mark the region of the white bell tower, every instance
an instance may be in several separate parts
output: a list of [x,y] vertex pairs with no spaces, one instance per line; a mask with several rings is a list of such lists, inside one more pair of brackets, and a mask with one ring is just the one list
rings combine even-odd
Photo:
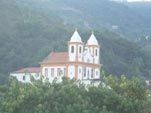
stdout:
[[79,79],[81,80],[82,78],[82,68],[79,64],[79,62],[82,62],[83,60],[83,49],[84,45],[78,32],[77,29],[76,29],[69,42],[68,43],[68,58],[69,62],[68,69],[68,77],[72,79],[72,78]]
[[82,62],[83,58],[82,59],[83,49],[83,45],[84,45],[80,36],[77,30],[78,29],[76,29],[69,42],[68,43],[68,47],[69,61],[72,62]]
[[94,34],[94,33],[93,31],[88,41],[87,42],[86,47],[89,51],[90,53],[93,57],[93,63],[96,64],[100,64],[100,47],[96,38]]
[[[94,34],[94,33],[93,31],[88,41],[87,42],[86,47],[85,47],[87,51],[88,51],[91,56],[92,60],[93,59],[92,63],[97,67],[90,67],[90,70],[87,69],[87,73],[89,71],[90,74],[91,72],[91,75],[93,75],[93,79],[100,79],[100,67],[101,69],[100,64],[100,47],[96,38]],[[91,77],[89,78],[92,78],[92,76]],[[89,76],[88,74],[87,76]]]

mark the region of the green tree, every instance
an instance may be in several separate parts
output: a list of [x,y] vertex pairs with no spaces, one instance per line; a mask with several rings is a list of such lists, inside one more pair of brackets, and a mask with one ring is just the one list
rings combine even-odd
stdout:
[[39,81],[35,81],[31,84],[24,84],[12,79],[11,80],[9,87],[4,88],[4,87],[0,88],[0,95],[1,93],[0,100],[0,112],[5,113],[141,113],[145,112],[150,113],[151,110],[149,106],[151,103],[149,93],[150,95],[150,90],[144,85],[140,79],[136,78],[129,79],[124,76],[120,78],[115,77],[111,76],[106,76],[108,77],[104,77],[105,85],[101,85],[101,84],[97,87],[91,86],[93,85],[86,86],[83,84],[77,84],[78,82],[74,80],[70,80],[66,78],[63,78],[63,82],[59,83],[54,82],[52,83]]

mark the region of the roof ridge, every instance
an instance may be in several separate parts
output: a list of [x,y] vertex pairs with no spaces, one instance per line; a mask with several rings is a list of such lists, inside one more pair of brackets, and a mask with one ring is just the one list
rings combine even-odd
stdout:
[[32,72],[40,72],[40,67],[27,67],[19,69],[17,71],[11,72],[14,73],[23,73],[27,71]]

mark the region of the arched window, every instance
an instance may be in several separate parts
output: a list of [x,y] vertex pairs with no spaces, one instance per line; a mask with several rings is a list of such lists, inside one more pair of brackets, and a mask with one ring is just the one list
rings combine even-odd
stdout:
[[26,77],[27,76],[23,76],[23,81],[25,81]]
[[86,68],[84,66],[84,77],[86,77]]
[[91,70],[91,78],[95,77],[94,76],[94,73],[92,68]]
[[98,71],[96,71],[96,76],[98,76]]
[[82,53],[82,47],[80,45],[79,49],[79,53]]
[[48,68],[45,68],[45,76],[48,77]]
[[63,74],[63,70],[62,72],[61,68],[57,68],[57,76],[62,76]]
[[98,52],[97,48],[95,52],[96,56],[98,56]]
[[74,46],[71,46],[71,53],[74,53]]
[[54,77],[54,68],[52,68],[51,71],[51,77]]
[[90,73],[88,69],[87,74],[89,80]]

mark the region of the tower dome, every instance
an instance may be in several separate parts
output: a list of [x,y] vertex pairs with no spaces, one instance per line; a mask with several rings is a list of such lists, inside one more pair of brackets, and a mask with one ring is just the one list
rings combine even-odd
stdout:
[[70,42],[78,42],[82,43],[82,40],[77,30],[78,29],[76,29],[70,40]]
[[98,42],[93,32],[92,33],[88,41],[87,40],[87,45],[98,45]]

